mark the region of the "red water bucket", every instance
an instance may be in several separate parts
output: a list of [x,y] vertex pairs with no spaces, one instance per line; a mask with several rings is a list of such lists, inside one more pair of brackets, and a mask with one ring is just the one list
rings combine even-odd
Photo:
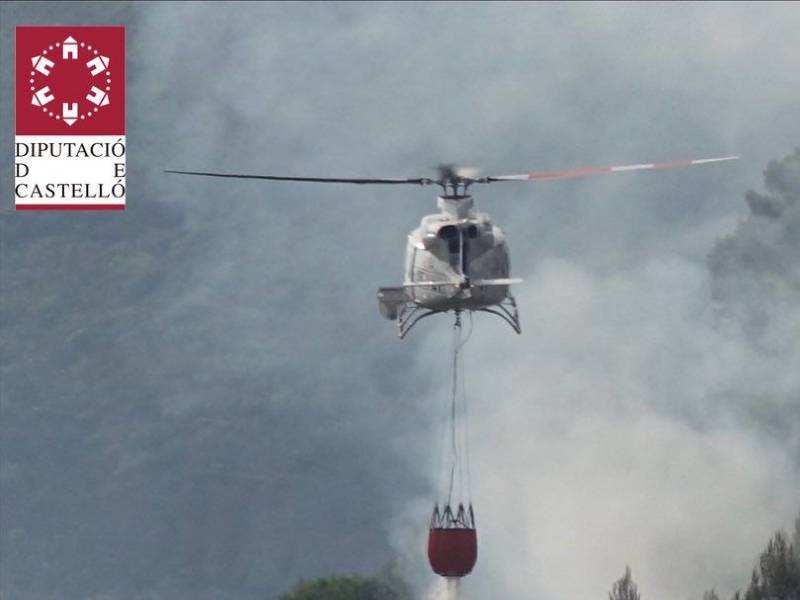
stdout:
[[477,561],[477,537],[475,528],[431,528],[429,532],[428,547],[428,556],[431,567],[436,574],[445,577],[463,577],[471,572]]

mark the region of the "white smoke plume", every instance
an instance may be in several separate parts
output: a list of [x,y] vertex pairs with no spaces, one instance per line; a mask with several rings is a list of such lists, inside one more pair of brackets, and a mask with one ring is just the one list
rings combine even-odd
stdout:
[[543,258],[516,293],[526,321],[521,338],[481,318],[466,354],[468,392],[471,397],[473,483],[479,542],[479,564],[463,586],[462,598],[602,598],[628,563],[645,599],[697,598],[713,586],[724,598],[743,585],[759,551],[774,530],[791,526],[800,506],[800,342],[800,296],[796,267],[800,246],[797,226],[800,161],[800,153],[766,169],[767,195],[747,194],[752,213],[731,236],[719,241],[710,256],[709,267],[678,256],[655,258],[620,272],[601,275],[574,260]]
[[428,591],[424,596],[424,600],[458,600],[459,596],[459,580],[452,578],[437,578],[431,585]]

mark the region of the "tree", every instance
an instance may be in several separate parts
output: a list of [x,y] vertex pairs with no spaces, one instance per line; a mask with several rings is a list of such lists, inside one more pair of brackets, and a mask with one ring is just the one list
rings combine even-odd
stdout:
[[703,600],[720,600],[719,596],[713,588],[710,590],[705,592],[703,596]]
[[785,533],[779,531],[774,535],[761,555],[757,566],[753,571],[750,584],[744,596],[744,600],[800,600],[800,570],[793,545],[789,542]]
[[611,591],[609,594],[609,600],[641,600],[641,598],[636,585],[631,576],[631,570],[629,566],[626,566],[625,575],[614,583]]
[[744,596],[744,600],[762,600],[763,596],[761,590],[761,584],[759,575],[757,569],[753,569],[751,576],[751,581],[746,591]]
[[299,581],[291,593],[280,596],[277,600],[411,600],[412,596],[409,586],[395,573],[389,570],[384,570],[378,577],[366,578],[353,576],[347,577],[335,577],[319,579],[311,582]]

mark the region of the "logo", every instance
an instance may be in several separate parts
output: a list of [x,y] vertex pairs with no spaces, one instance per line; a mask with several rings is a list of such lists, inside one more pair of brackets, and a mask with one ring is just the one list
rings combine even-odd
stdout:
[[125,70],[124,27],[16,27],[16,99],[15,198],[17,210],[120,210],[125,208],[126,143],[125,138]]

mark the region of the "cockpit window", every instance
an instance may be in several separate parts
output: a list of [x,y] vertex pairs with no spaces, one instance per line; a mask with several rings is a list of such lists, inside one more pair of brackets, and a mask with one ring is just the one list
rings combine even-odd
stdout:
[[440,228],[437,234],[439,238],[447,242],[450,264],[455,270],[459,271],[464,275],[468,275],[470,250],[472,243],[470,240],[477,238],[479,233],[476,224],[470,224],[460,228],[454,225],[447,225]]
[[452,225],[448,225],[439,229],[437,236],[448,242],[448,252],[451,254],[459,254],[459,248],[460,244],[459,239],[459,232],[457,227]]

